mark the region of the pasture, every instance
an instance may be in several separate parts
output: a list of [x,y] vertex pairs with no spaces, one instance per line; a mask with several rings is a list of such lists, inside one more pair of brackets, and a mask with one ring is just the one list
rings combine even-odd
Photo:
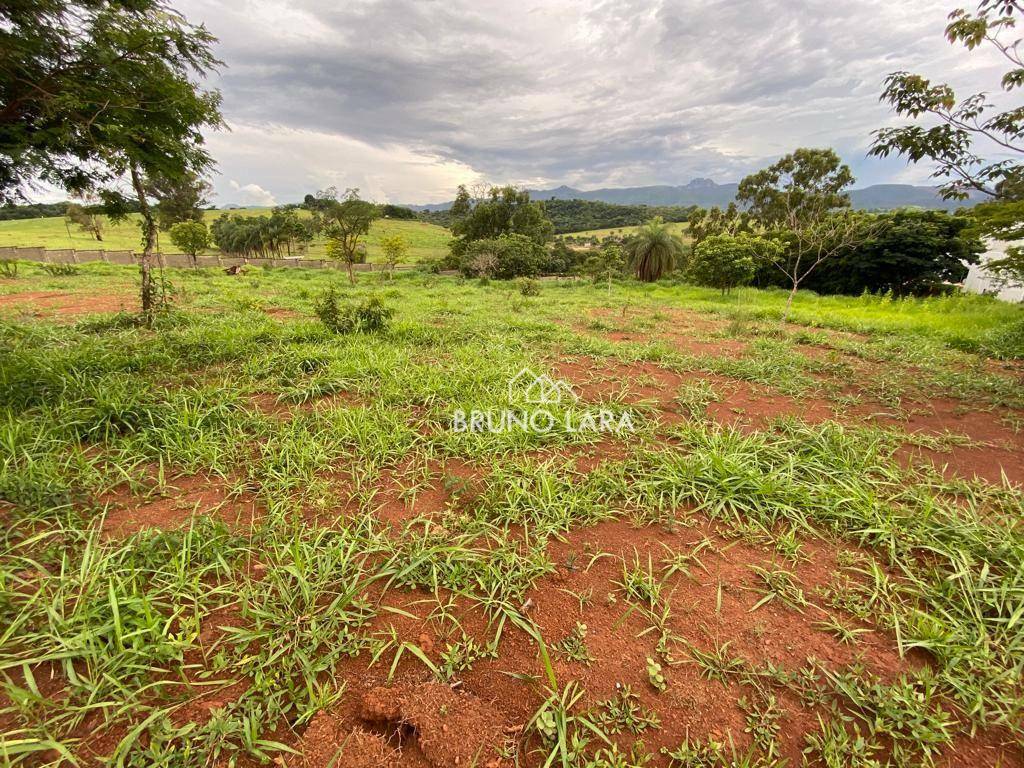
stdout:
[[[134,269],[94,263],[62,276],[25,263],[16,279],[0,280],[0,462],[0,755],[13,764],[160,766],[528,766],[705,768],[713,766],[1021,765],[1024,734],[1024,366],[1006,358],[1005,328],[1024,318],[1024,308],[976,296],[898,301],[798,294],[790,324],[779,323],[786,292],[745,289],[728,296],[690,286],[543,280],[537,296],[522,296],[515,283],[479,283],[434,275],[362,276],[357,284],[314,270],[166,271],[173,305],[149,330],[133,323],[137,289]],[[460,431],[454,414],[529,407],[509,385],[525,369],[567,383],[574,396],[545,404],[555,416],[550,430]],[[335,335],[315,318],[313,306],[331,281],[347,303],[375,296],[395,312],[385,331]],[[632,419],[630,430],[596,431],[578,427],[591,408]]]
[[[627,236],[635,233],[640,228],[637,226],[622,226],[620,227],[606,228],[567,233],[559,237],[567,237],[586,238],[595,237],[601,239],[611,236]],[[668,231],[682,238],[684,242],[689,242],[689,237],[687,233],[688,226],[686,222],[668,222],[667,227]]]
[[[40,246],[52,249],[72,248],[86,250],[101,248],[112,250],[142,250],[139,215],[132,214],[127,220],[113,225],[104,217],[103,243],[97,242],[90,233],[82,231],[62,217],[0,221],[0,246]],[[380,239],[390,235],[401,235],[409,245],[409,263],[443,257],[447,254],[450,234],[445,228],[424,222],[390,219],[379,219],[373,223],[365,241],[367,248],[367,260],[372,263],[380,260]],[[269,215],[269,209],[261,208],[223,210],[210,210],[203,212],[208,226],[224,213],[247,216]],[[326,258],[325,243],[321,236],[310,245],[308,255],[313,258]],[[160,232],[158,249],[166,253],[179,252],[165,232]],[[308,217],[308,212],[300,210],[300,215]]]

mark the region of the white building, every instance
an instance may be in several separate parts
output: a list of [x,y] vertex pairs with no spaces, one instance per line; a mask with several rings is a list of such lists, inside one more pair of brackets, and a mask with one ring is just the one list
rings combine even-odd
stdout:
[[1024,286],[1004,287],[987,272],[984,266],[988,261],[1005,257],[1006,248],[1011,245],[1023,245],[1019,241],[1014,243],[992,240],[987,240],[989,249],[981,255],[979,264],[970,266],[968,275],[965,279],[963,285],[965,290],[974,293],[995,293],[1001,300],[1013,302],[1024,302]]

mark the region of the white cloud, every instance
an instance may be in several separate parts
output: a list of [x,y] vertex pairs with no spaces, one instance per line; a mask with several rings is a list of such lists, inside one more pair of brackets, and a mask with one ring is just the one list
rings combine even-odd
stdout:
[[250,183],[243,185],[233,179],[229,180],[229,187],[232,191],[237,199],[237,204],[247,206],[262,206],[271,207],[276,205],[277,203],[274,195],[256,183]]
[[[357,187],[364,198],[384,202],[435,202],[447,200],[460,183],[472,184],[482,177],[467,165],[400,145],[376,145],[341,135],[269,124],[260,125],[234,124],[230,133],[217,133],[208,138],[209,148],[218,161],[222,177],[214,180],[215,192],[222,201],[231,203],[234,192],[248,193],[250,200],[263,199],[299,202],[304,195],[332,185],[342,189]],[[240,176],[260,179],[262,184],[277,191],[275,196],[256,184],[241,186],[233,179]],[[249,202],[253,206],[275,203]]]
[[541,184],[565,182],[581,186],[683,183],[698,175],[729,182],[798,146],[836,146],[865,184],[907,175],[926,180],[927,167],[904,171],[902,161],[865,159],[873,130],[897,120],[878,98],[886,74],[903,68],[948,81],[964,92],[994,88],[1001,63],[981,52],[967,53],[946,43],[942,32],[955,0],[761,0],[528,0],[512,6],[505,0],[355,0],[341,4],[318,0],[175,0],[190,19],[205,22],[222,41],[217,53],[227,64],[214,83],[223,89],[225,113],[235,132],[210,138],[225,177],[253,179],[281,200],[290,200],[320,185],[360,186],[366,195],[411,203],[450,199],[456,184],[483,176],[490,181]]

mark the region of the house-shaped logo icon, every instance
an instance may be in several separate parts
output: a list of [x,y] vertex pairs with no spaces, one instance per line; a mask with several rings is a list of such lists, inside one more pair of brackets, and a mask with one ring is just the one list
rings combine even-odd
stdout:
[[508,382],[508,394],[510,403],[521,399],[534,404],[546,405],[578,401],[578,397],[567,382],[560,380],[556,380],[545,374],[538,375],[528,368],[523,368]]

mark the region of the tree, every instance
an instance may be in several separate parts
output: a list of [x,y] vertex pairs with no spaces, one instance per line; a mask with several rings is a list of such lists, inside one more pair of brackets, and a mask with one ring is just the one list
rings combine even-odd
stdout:
[[767,259],[778,258],[781,247],[778,242],[745,234],[731,235],[709,235],[694,247],[688,270],[689,276],[696,284],[720,289],[724,295],[739,286],[749,285],[752,281],[758,264]]
[[688,230],[695,246],[707,237],[718,235],[734,235],[742,233],[748,233],[752,231],[752,225],[749,212],[740,210],[735,202],[731,202],[724,211],[716,206],[708,210],[697,208],[688,217]]
[[353,264],[365,261],[365,245],[360,241],[368,233],[372,223],[380,214],[378,206],[359,198],[358,189],[348,189],[341,201],[327,197],[323,199],[324,230],[328,239],[328,257],[344,261],[347,265],[350,282],[355,283]]
[[387,265],[389,279],[393,276],[394,270],[396,265],[406,258],[409,250],[408,244],[404,237],[396,234],[382,237],[380,241],[381,248],[383,252],[385,264]]
[[203,207],[209,204],[207,197],[212,190],[211,185],[196,173],[189,172],[179,178],[151,178],[146,180],[146,190],[149,197],[156,200],[156,210],[160,229],[169,230],[175,223],[189,221],[203,221],[204,215]]
[[624,254],[632,264],[638,279],[645,282],[654,282],[672,270],[684,254],[685,250],[681,240],[670,232],[667,226],[660,217],[655,217],[640,227],[636,233],[625,243]]
[[546,215],[543,203],[531,201],[528,192],[511,186],[490,188],[485,198],[474,200],[464,186],[460,186],[451,210],[453,240],[451,244],[451,253],[457,260],[465,252],[470,243],[477,240],[494,239],[504,235],[519,234],[541,247],[553,236],[553,226]]
[[[898,115],[916,119],[925,115],[938,123],[927,128],[915,124],[877,130],[870,154],[884,157],[894,153],[904,155],[913,163],[927,159],[937,164],[932,178],[948,179],[939,189],[946,199],[966,199],[973,190],[993,198],[1019,195],[1024,181],[1024,107],[1018,106],[992,114],[993,106],[984,92],[958,98],[952,87],[944,83],[934,83],[919,75],[900,70],[889,75],[881,99],[889,103]],[[1000,80],[1000,88],[1008,92],[1024,84],[1024,63],[1017,42],[1003,39],[1014,29],[1017,14],[1024,12],[1024,7],[1016,0],[982,0],[975,15],[962,9],[951,12],[945,34],[950,43],[963,45],[969,52],[983,45],[994,50],[1011,65]],[[987,145],[1010,155],[1009,159],[993,161],[983,159],[978,144]]]
[[855,180],[851,172],[832,149],[810,149],[802,148],[782,158],[775,164],[743,179],[738,186],[737,201],[748,205],[753,223],[785,245],[767,260],[784,274],[791,289],[784,309],[783,320],[788,319],[793,300],[801,283],[824,262],[856,244],[866,233],[862,218],[849,212],[850,199],[845,191]]
[[103,221],[98,207],[94,205],[83,206],[79,204],[71,203],[66,208],[65,216],[70,222],[77,225],[82,231],[91,234],[97,241],[102,242]]
[[966,216],[950,214],[944,211],[907,209],[878,214],[862,216],[863,233],[854,246],[838,253],[832,260],[807,280],[807,287],[820,293],[836,293],[857,294],[867,291],[877,293],[891,292],[896,295],[926,295],[944,284],[961,282],[967,276],[969,264],[976,264],[984,246],[972,228],[972,220]]
[[[979,204],[969,211],[975,222],[975,228],[982,236],[1004,241],[1014,241],[1024,239],[1024,197],[1011,200],[1000,200]],[[1012,246],[1007,249],[1005,258],[987,261],[984,268],[1005,285],[1024,285],[1024,247]]]
[[[143,251],[140,263],[142,311],[145,321],[151,322],[157,301],[152,278],[152,258],[157,229],[144,178],[180,179],[190,173],[202,175],[213,163],[203,147],[203,128],[221,128],[220,93],[201,89],[196,81],[219,64],[210,49],[215,40],[202,26],[194,26],[162,0],[49,0],[4,6],[0,52],[0,199],[19,199],[36,178],[79,194],[98,191],[111,218],[125,218],[132,196],[142,217]],[[131,191],[126,194],[116,186],[127,176]]]
[[613,277],[622,275],[627,267],[627,263],[622,246],[615,242],[609,240],[589,256],[583,266],[583,271],[595,280],[607,280],[608,293],[611,292]]
[[197,255],[210,247],[211,241],[210,231],[204,223],[196,221],[184,221],[173,225],[169,233],[173,244],[192,257],[194,267],[197,263]]
[[465,276],[492,277],[499,279],[512,279],[518,277],[532,277],[540,274],[546,256],[545,249],[525,235],[515,233],[502,235],[496,238],[472,241],[467,247],[460,263],[460,269]]
[[416,212],[408,207],[391,204],[383,204],[381,207],[381,213],[382,217],[387,218],[403,220],[416,220]]

